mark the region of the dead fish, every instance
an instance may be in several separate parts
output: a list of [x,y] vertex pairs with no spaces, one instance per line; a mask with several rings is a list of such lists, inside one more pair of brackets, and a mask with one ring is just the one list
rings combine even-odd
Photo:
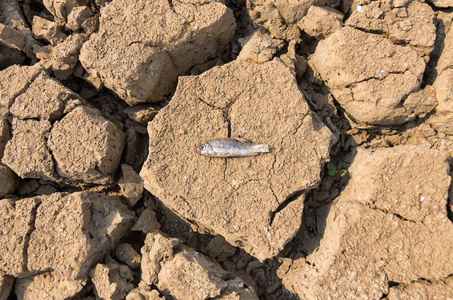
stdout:
[[264,144],[255,144],[248,140],[241,138],[226,138],[222,139],[217,139],[199,146],[196,150],[201,154],[213,157],[232,157],[251,156],[255,156],[261,153],[266,153],[271,152],[272,148],[268,145]]

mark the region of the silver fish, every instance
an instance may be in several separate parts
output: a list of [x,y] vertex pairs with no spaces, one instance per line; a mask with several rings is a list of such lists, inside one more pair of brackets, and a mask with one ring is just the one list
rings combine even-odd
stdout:
[[255,144],[248,140],[241,138],[226,138],[222,139],[217,139],[207,143],[201,145],[196,149],[199,153],[213,157],[232,157],[251,156],[255,156],[261,153],[266,153],[271,152],[272,149],[273,148],[265,144]]

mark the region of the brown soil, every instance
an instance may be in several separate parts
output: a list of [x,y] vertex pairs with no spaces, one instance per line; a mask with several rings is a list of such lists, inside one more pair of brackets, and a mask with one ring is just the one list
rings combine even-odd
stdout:
[[[2,0],[0,10],[0,299],[450,299],[453,291],[453,189],[450,176],[453,147],[453,6],[452,0],[427,1],[413,0],[265,0],[27,0]],[[220,158],[201,156],[195,148],[213,139],[237,137],[272,146],[272,152],[250,157]]]

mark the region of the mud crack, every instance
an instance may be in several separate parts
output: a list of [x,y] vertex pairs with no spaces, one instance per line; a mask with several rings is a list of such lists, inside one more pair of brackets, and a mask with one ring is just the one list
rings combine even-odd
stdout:
[[[276,215],[281,211],[287,207],[287,205],[295,200],[302,195],[306,193],[306,192],[305,188],[304,190],[300,190],[295,192],[290,195],[281,203],[279,205],[271,214],[270,219],[270,225],[272,226],[274,220]],[[272,192],[274,191],[271,188]]]
[[232,137],[232,126],[230,116],[230,112],[231,106],[235,103],[236,99],[233,100],[223,107],[216,106],[207,102],[201,98],[199,97],[197,97],[199,101],[200,101],[210,107],[217,110],[221,110],[222,112],[223,117],[224,121],[227,125],[227,131],[228,129],[227,137],[230,138]]
[[199,97],[197,97],[198,100],[210,107],[214,109],[221,110],[224,108],[220,107],[219,107],[209,103],[205,101]]
[[223,110],[223,116],[225,123],[226,121],[227,126],[228,134],[227,132],[228,138],[229,138],[233,137],[231,135],[232,128],[231,130],[231,121],[229,115],[229,111],[227,110]]
[[[53,176],[55,176],[55,178],[49,178],[49,180],[53,180],[58,181],[60,178],[60,176],[58,172],[59,168],[59,165],[55,157],[51,148],[50,146],[49,148],[49,140],[52,128],[53,128],[53,123],[52,126],[44,135],[45,144],[44,147],[47,151],[53,164]],[[97,166],[96,164],[95,169]]]
[[170,8],[176,15],[177,13],[174,7],[173,0],[167,0]]
[[[399,39],[390,35],[390,34],[382,30],[375,29],[375,30],[367,28],[357,26],[353,26],[349,25],[351,27],[355,29],[363,32],[366,33],[378,35],[383,37],[395,45],[406,46],[411,45],[410,42],[408,42],[402,39]],[[406,18],[401,18],[404,19]]]
[[28,251],[30,239],[31,235],[36,228],[35,225],[37,213],[37,210],[41,203],[40,199],[39,202],[32,208],[31,213],[32,218],[31,218],[28,231],[27,232],[24,239],[23,256],[24,260],[24,264],[23,268],[28,271]]
[[416,224],[417,223],[422,223],[420,222],[419,222],[405,218],[399,214],[391,212],[387,210],[383,209],[371,204],[367,203],[356,202],[370,209],[376,210],[386,214],[388,215],[392,215],[403,221],[404,221]]
[[371,76],[354,82],[346,85],[345,88],[351,89],[352,88],[356,87],[358,84],[370,81],[371,80],[377,80],[381,81],[388,77],[390,75],[401,75],[408,71],[408,68],[407,68],[403,71],[394,71],[388,72],[385,76],[381,77]]
[[[12,98],[11,103],[8,103],[8,110],[15,102],[15,101],[18,97],[26,92],[30,86],[36,79],[41,73],[42,72],[36,72],[38,73],[34,74],[32,78],[26,84],[23,88],[19,90],[16,94],[12,95]],[[2,96],[3,95],[0,95],[0,100]]]

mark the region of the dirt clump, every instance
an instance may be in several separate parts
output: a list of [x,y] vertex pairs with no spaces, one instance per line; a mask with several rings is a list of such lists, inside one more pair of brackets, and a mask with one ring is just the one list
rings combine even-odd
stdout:
[[66,80],[73,73],[78,61],[79,52],[83,44],[86,40],[86,36],[79,34],[72,34],[62,42],[55,46],[35,46],[33,50],[39,60],[40,59],[39,63],[50,72],[51,72],[60,80]]
[[140,215],[138,219],[133,225],[130,229],[132,231],[140,231],[144,233],[150,233],[161,228],[159,227],[161,226],[157,220],[156,213],[150,208],[146,208]]
[[108,263],[104,264],[97,264],[95,268],[91,271],[90,275],[92,279],[93,283],[95,287],[95,293],[99,298],[104,299],[124,299],[129,292],[134,288],[131,282],[133,280],[133,276],[131,270],[125,265],[121,265],[116,262],[110,258]]
[[174,238],[170,238],[158,232],[147,235],[144,246],[141,251],[143,259],[142,262],[142,280],[143,284],[148,285],[154,284],[166,295],[170,295],[178,299],[183,299],[187,294],[193,299],[206,299],[218,297],[222,298],[245,299],[258,299],[254,291],[249,287],[247,287],[241,279],[233,276],[221,268],[218,264],[190,248],[183,245],[180,240]]
[[140,176],[136,173],[130,165],[126,164],[122,164],[121,167],[122,173],[120,179],[118,180],[118,184],[124,197],[128,200],[130,206],[134,206],[142,197],[144,188],[143,181]]
[[14,99],[14,103],[10,107],[9,111],[13,117],[22,120],[32,119],[37,120],[44,120],[53,121],[59,119],[67,112],[77,105],[81,104],[81,100],[79,96],[69,89],[62,85],[59,81],[52,78],[45,72],[41,71],[40,73],[33,81],[24,92]]
[[[400,124],[414,119],[418,116],[422,117],[434,109],[437,104],[433,89],[429,86],[422,90],[420,89],[425,68],[425,61],[411,48],[393,44],[387,39],[379,35],[363,32],[348,26],[337,31],[327,39],[320,42],[310,61],[331,89],[332,94],[346,112],[353,120],[367,124],[384,125]],[[395,85],[399,85],[399,89],[391,89]]]
[[18,298],[22,300],[43,299],[63,299],[68,298],[82,294],[83,289],[88,281],[86,280],[68,280],[58,276],[55,276],[51,273],[43,273],[33,277],[17,278],[14,291]]
[[159,290],[148,288],[147,288],[140,287],[133,290],[129,293],[125,299],[128,300],[140,300],[144,299],[149,300],[165,300],[165,297],[161,297],[158,291]]
[[26,253],[31,232],[33,228],[33,224],[35,219],[35,212],[40,199],[35,198],[29,198],[16,201],[9,199],[2,199],[0,202],[1,216],[2,214],[1,225],[2,230],[0,238],[2,247],[1,264],[1,271],[8,275],[19,276],[29,275],[29,272],[27,268],[27,260]]
[[[106,183],[112,180],[112,175],[117,169],[125,145],[125,135],[116,125],[104,118],[98,110],[85,105],[80,96],[64,86],[58,80],[51,78],[44,70],[32,68],[27,78],[32,82],[19,82],[19,85],[5,85],[4,94],[2,105],[12,117],[12,137],[6,145],[2,162],[22,178],[41,178],[53,180],[60,180],[79,181],[93,183]],[[5,79],[12,77],[17,78],[30,69],[26,67],[19,68],[13,66],[1,72]]]
[[100,259],[107,252],[115,246],[133,220],[133,216],[117,199],[92,192],[81,192],[72,194],[55,193],[48,196],[41,196],[15,201],[7,199],[1,200],[2,212],[4,222],[1,236],[2,242],[2,272],[21,278],[45,271],[51,271],[54,277],[51,281],[58,285],[61,280],[85,279],[92,264]]
[[309,8],[314,2],[313,0],[308,1],[288,0],[280,0],[274,1],[270,0],[266,1],[262,0],[251,0],[247,1],[247,9],[248,7],[250,17],[255,25],[266,28],[275,38],[285,40],[293,40],[299,38],[300,32],[297,23],[301,18],[305,16]]
[[[56,170],[61,177],[73,180],[78,180],[86,182],[108,183],[113,179],[111,177],[118,166],[124,146],[124,133],[113,123],[103,118],[99,111],[95,109],[87,107],[77,107],[63,118],[55,123],[51,130],[48,142],[48,146],[52,153],[56,163]],[[78,127],[77,133],[72,129]],[[99,139],[100,135],[104,138]]]
[[[231,243],[244,249],[261,260],[275,256],[294,235],[299,227],[305,194],[320,183],[319,176],[323,163],[327,158],[331,140],[331,133],[310,110],[297,86],[294,75],[279,59],[261,64],[235,62],[210,70],[199,76],[184,77],[180,81],[176,92],[170,104],[161,111],[149,125],[148,130],[150,137],[149,155],[140,174],[144,181],[146,189],[156,196],[167,206],[179,215],[193,223],[222,235]],[[252,141],[271,145],[275,150],[270,154],[226,160],[200,156],[195,150],[197,146],[214,139],[228,136],[245,138]],[[183,124],[191,129],[185,130]]]
[[27,251],[28,261],[28,268],[33,271],[52,270],[54,274],[64,276],[68,279],[77,279],[86,277],[88,271],[94,262],[99,261],[105,253],[116,246],[133,220],[133,216],[117,198],[91,192],[80,192],[68,195],[54,194],[42,197],[42,202],[37,209],[34,229],[30,236],[29,246]]
[[10,47],[11,48],[18,50],[22,50],[25,45],[25,37],[22,33],[3,24],[0,24],[0,42]]
[[97,16],[93,14],[93,12],[86,6],[79,6],[73,8],[68,16],[68,21],[65,26],[66,28],[76,32],[83,30],[85,33],[90,34],[96,31],[98,27],[99,22]]
[[[370,151],[359,149],[349,170],[351,174],[350,182],[342,193],[327,210],[328,215],[324,225],[324,232],[318,248],[305,258],[297,260],[288,268],[280,269],[284,284],[303,298],[329,297],[356,299],[362,298],[379,299],[390,291],[388,281],[408,284],[420,278],[430,278],[434,280],[441,280],[453,272],[451,262],[453,232],[451,222],[447,217],[446,206],[450,182],[449,167],[446,154],[439,151],[407,146],[400,146],[395,148]],[[431,175],[429,179],[424,175],[426,170]],[[411,185],[407,184],[407,179],[410,175]]]
[[41,178],[53,180],[57,178],[54,168],[55,166],[47,146],[47,142],[45,137],[48,133],[51,127],[50,121],[45,120],[39,121],[31,119],[29,120],[23,120],[15,119],[12,124],[13,137],[7,144],[2,162],[10,168],[22,178]]
[[49,42],[52,46],[57,44],[65,40],[67,36],[62,32],[60,27],[56,23],[43,18],[36,15],[33,19],[32,31],[35,37],[39,39],[44,39]]
[[[104,8],[100,20],[99,31],[91,36],[90,40],[82,47],[80,58],[81,63],[90,75],[101,80],[105,86],[112,90],[131,105],[141,102],[154,102],[162,100],[162,97],[171,92],[178,76],[186,72],[193,66],[204,61],[207,57],[217,55],[230,40],[235,28],[235,22],[231,10],[219,2],[210,1],[202,5],[196,1],[175,1],[171,3],[165,0],[153,1],[118,1],[114,0]],[[155,16],[150,20],[149,15]]]
[[141,257],[134,249],[131,245],[126,243],[123,243],[118,245],[115,251],[115,256],[121,261],[127,264],[130,268],[135,269],[136,269],[140,268],[141,258]]
[[153,120],[153,119],[157,114],[160,109],[160,107],[155,108],[157,107],[150,105],[152,104],[139,104],[134,106],[124,109],[124,110],[127,114],[129,119],[140,124],[140,125],[147,126],[148,123]]
[[277,52],[283,48],[284,44],[283,40],[274,39],[271,35],[267,33],[263,30],[256,30],[253,34],[246,37],[240,40],[243,47],[237,58],[238,60],[242,60],[246,62],[253,63],[263,63],[272,59],[276,52]]
[[220,236],[216,236],[210,241],[209,242],[204,250],[205,252],[209,254],[209,256],[217,259],[221,261],[226,261],[228,257],[230,257],[234,255],[236,251],[236,248],[226,241],[224,237]]
[[326,38],[337,30],[341,29],[343,26],[343,19],[344,15],[339,11],[335,9],[329,7],[311,6],[308,11],[305,17],[301,19],[298,23],[299,28],[309,35],[316,38],[321,40]]
[[12,104],[13,104],[16,97],[23,93],[41,72],[41,68],[37,67],[32,67],[24,66],[14,65],[0,72],[0,91],[1,95],[0,100],[0,105],[2,110],[9,109]]
[[434,48],[434,44],[436,37],[436,28],[434,24],[434,12],[429,5],[420,1],[369,1],[371,2],[361,4],[355,9],[347,20],[346,25],[369,32],[382,34],[393,42],[399,44],[408,45],[423,57],[429,58],[427,57]]
[[33,46],[39,44],[34,38],[31,29],[30,29],[21,9],[18,2],[14,0],[5,0],[0,2],[0,10],[2,18],[0,26],[0,36],[1,44],[6,46],[12,49],[19,50],[27,55],[31,59],[35,58],[32,49]]
[[64,1],[58,0],[42,0],[43,3],[48,12],[50,12],[54,17],[55,22],[60,25],[66,24],[67,19],[70,14],[74,8],[81,6],[79,5],[84,5],[88,4],[88,0],[62,0]]

